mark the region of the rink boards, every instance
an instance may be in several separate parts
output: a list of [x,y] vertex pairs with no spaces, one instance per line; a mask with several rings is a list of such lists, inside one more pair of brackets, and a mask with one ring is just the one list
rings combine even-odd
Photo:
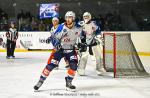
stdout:
[[[19,32],[19,37],[16,44],[16,52],[28,52],[30,50],[43,51],[48,50],[48,51],[52,49],[54,47],[50,44],[48,44],[47,45],[46,40],[50,35],[50,33],[48,32]],[[150,38],[149,40],[150,36],[150,31],[144,32],[139,31],[135,32],[131,31],[124,31],[126,32],[119,31],[115,32],[114,30],[114,32],[111,33],[117,33],[131,33],[131,37],[134,44],[137,50],[139,55],[148,56],[150,56]],[[6,51],[5,47],[6,49],[6,38],[5,33],[7,32],[0,32],[0,52],[4,52]],[[112,32],[103,32],[101,33],[110,33]]]

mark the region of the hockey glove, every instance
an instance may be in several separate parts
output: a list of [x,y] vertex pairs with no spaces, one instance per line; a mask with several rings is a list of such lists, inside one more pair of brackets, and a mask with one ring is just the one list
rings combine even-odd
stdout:
[[63,49],[61,45],[62,44],[58,44],[57,46],[54,47],[58,50],[56,51],[63,51]]
[[52,40],[50,36],[49,38],[46,39],[46,43],[49,44],[51,41]]
[[85,52],[87,49],[87,44],[85,43],[78,43],[78,47],[80,51],[81,52]]

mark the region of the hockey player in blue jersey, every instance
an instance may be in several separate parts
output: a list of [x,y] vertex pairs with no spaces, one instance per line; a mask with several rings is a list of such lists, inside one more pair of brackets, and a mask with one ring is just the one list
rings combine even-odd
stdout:
[[105,72],[106,72],[102,63],[102,50],[101,45],[99,41],[100,41],[102,37],[101,36],[100,28],[98,27],[94,21],[91,21],[91,14],[89,12],[85,12],[83,15],[83,21],[82,21],[79,23],[82,27],[83,28],[82,33],[82,39],[81,37],[82,45],[81,56],[78,68],[78,74],[82,76],[85,75],[85,69],[88,58],[89,53],[90,55],[94,55],[96,59],[96,71],[98,75],[100,75],[104,73]]
[[60,25],[56,31],[57,34],[55,36],[51,36],[51,41],[55,42],[54,45],[57,49],[55,53],[51,56],[50,64],[47,64],[42,73],[38,82],[34,87],[35,90],[38,90],[44,82],[49,75],[52,70],[56,67],[57,67],[61,59],[64,57],[68,60],[70,66],[67,72],[67,76],[65,77],[66,85],[66,89],[71,91],[75,91],[76,89],[76,88],[73,84],[72,86],[72,81],[75,75],[75,73],[77,69],[77,62],[78,64],[77,54],[74,47],[81,32],[81,29],[75,26],[74,19],[75,21],[75,13],[71,11],[69,11],[65,14],[65,18],[66,22],[65,23]]

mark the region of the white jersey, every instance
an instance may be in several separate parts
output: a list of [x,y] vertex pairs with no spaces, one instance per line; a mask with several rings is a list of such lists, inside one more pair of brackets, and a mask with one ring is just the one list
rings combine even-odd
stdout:
[[53,26],[50,31],[50,34],[54,34],[59,26],[59,24],[56,28]]
[[57,31],[55,32],[57,33],[56,37],[59,39],[63,49],[73,49],[77,41],[80,36],[82,29],[77,27],[77,26],[74,25],[71,29],[69,28],[64,24],[63,24],[59,26]]
[[83,32],[86,36],[86,41],[87,45],[89,45],[93,44],[96,40],[94,39],[95,35],[99,34],[100,33],[100,29],[99,28],[94,21],[91,21],[87,23],[83,23],[85,22],[83,21],[82,20],[80,24],[83,24],[81,25],[83,29]]
[[[50,31],[51,37],[52,35],[55,36],[55,33],[57,29],[59,26],[59,24],[56,28],[53,26]],[[54,47],[53,46],[53,48],[54,48]]]

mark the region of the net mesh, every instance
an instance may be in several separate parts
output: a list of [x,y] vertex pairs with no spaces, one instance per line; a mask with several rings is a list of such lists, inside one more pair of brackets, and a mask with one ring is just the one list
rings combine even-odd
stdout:
[[[105,40],[104,39],[105,45],[104,47],[105,51],[105,55],[104,59],[106,71],[110,72],[114,72],[114,64],[116,65],[116,71],[114,75],[116,76],[114,77],[136,77],[147,76],[148,74],[145,70],[138,55],[133,43],[131,39],[131,34],[129,33],[118,34],[108,33],[109,34],[104,34]],[[116,42],[114,39],[116,36]],[[116,59],[116,63],[113,62],[115,62]],[[116,51],[116,56],[115,54]]]

